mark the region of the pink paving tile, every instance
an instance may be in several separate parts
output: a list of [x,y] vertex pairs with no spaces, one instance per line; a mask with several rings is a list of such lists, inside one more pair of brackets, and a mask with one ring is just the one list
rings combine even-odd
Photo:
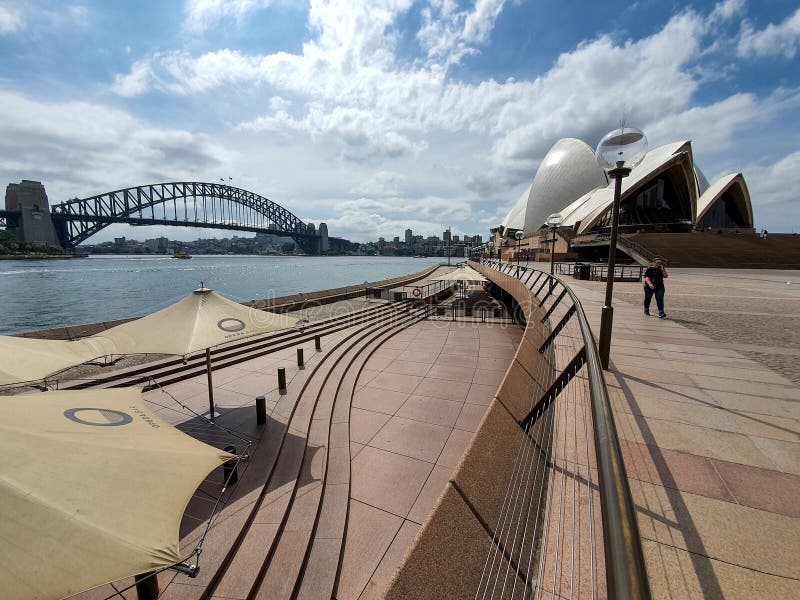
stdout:
[[358,598],[403,523],[403,519],[360,502],[351,500],[345,545],[343,551],[341,574],[335,596],[338,600],[354,600]]
[[424,378],[419,384],[414,391],[414,395],[420,395],[462,402],[465,400],[470,386],[470,382],[458,381],[448,381],[436,379]]
[[424,379],[421,377],[384,372],[382,372],[375,377],[370,383],[370,387],[372,387],[401,392],[412,392],[419,384]]
[[352,406],[363,409],[390,414],[394,414],[403,404],[409,398],[409,393],[381,389],[370,386],[366,386],[357,392],[353,398]]
[[351,498],[400,516],[408,514],[434,465],[428,462],[367,446],[352,461],[351,488]]
[[477,356],[471,355],[455,355],[443,354],[439,356],[434,364],[435,366],[444,365],[475,368],[477,364],[478,360]]
[[641,444],[625,440],[620,440],[626,470],[629,478],[642,480],[659,485],[730,502],[735,501],[722,479],[714,468],[712,461],[705,457]]
[[470,381],[475,371],[473,367],[469,366],[435,365],[427,372],[426,377],[430,378],[461,382]]
[[492,385],[499,386],[505,375],[505,371],[491,370],[482,369],[478,368],[474,373],[472,381],[474,383],[485,385]]
[[389,419],[389,415],[357,408],[352,408],[350,422],[350,437],[352,441],[365,444],[369,442],[372,438]]
[[454,469],[460,461],[462,456],[474,433],[455,429],[451,433],[436,464]]
[[397,358],[403,361],[421,362],[431,364],[433,364],[439,355],[439,352],[431,351],[418,351],[413,349],[413,346],[412,348],[401,353]]
[[791,474],[712,459],[711,461],[725,482],[738,503],[770,512],[796,517],[800,517],[800,476]]
[[411,395],[396,413],[397,416],[405,418],[434,424],[449,427],[453,427],[461,411],[462,403],[456,401],[452,401],[424,396]]
[[450,434],[450,428],[395,416],[391,418],[369,443],[370,446],[393,452],[432,463],[436,462]]
[[476,430],[488,407],[475,404],[465,403],[462,408],[454,427],[457,429],[473,432]]
[[408,361],[394,360],[383,369],[386,372],[406,375],[410,375],[424,377],[431,365],[427,363]]
[[409,521],[405,521],[378,565],[360,597],[361,600],[376,599],[384,598],[390,582],[396,570],[400,565],[406,553],[412,545],[420,527],[416,524]]
[[247,373],[247,375],[238,378],[224,383],[218,386],[214,381],[215,388],[218,387],[244,394],[254,396],[261,395],[278,384],[274,378],[268,378],[259,373]]
[[470,386],[465,402],[472,404],[478,404],[484,406],[488,406],[496,394],[498,386],[494,385],[486,385],[474,383]]
[[436,465],[431,472],[413,506],[408,514],[407,518],[419,524],[423,524],[434,507],[436,502],[443,492],[446,484],[450,479],[453,472],[452,468],[439,465]]

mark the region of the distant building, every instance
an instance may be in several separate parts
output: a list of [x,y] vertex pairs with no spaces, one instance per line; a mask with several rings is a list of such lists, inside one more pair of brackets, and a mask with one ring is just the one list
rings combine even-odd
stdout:
[[393,243],[398,244],[400,240],[399,236],[395,236],[393,239]]
[[169,240],[165,237],[157,237],[159,238],[149,239],[145,240],[144,244],[144,248],[148,251],[156,253],[163,253],[167,251]]
[[451,237],[451,233],[450,230],[447,230],[443,232],[442,238],[444,242],[446,242],[450,241]]
[[413,241],[413,231],[410,229],[406,229],[404,233],[405,233],[405,243],[409,245],[411,245]]

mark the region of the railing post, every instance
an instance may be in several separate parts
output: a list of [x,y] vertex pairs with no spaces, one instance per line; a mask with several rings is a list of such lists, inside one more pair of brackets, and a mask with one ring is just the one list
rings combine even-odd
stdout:
[[303,348],[297,348],[297,364],[298,368],[303,369],[304,369],[304,361]]
[[314,339],[316,352],[317,351],[321,351],[321,339],[320,335],[316,335]]

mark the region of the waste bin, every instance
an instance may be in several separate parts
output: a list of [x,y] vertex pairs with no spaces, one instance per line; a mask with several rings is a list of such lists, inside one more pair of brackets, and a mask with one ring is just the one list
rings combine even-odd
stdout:
[[581,280],[590,280],[591,276],[591,269],[592,265],[589,263],[577,263],[574,267],[573,278]]

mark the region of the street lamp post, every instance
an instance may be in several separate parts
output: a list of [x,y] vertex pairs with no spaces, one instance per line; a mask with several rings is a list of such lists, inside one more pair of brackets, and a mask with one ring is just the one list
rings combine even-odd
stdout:
[[520,255],[521,240],[522,240],[524,236],[524,232],[521,230],[517,230],[514,235],[517,241],[517,250],[516,255],[517,263],[516,276],[519,277]]
[[558,226],[562,220],[562,215],[559,213],[553,213],[547,219],[547,223],[551,228],[552,239],[551,240],[551,257],[550,264],[551,286],[554,284],[552,278],[554,275],[554,258],[556,238],[556,231]]
[[598,145],[596,155],[599,164],[615,182],[614,197],[612,207],[612,218],[604,305],[602,309],[599,344],[599,353],[603,369],[608,370],[613,320],[613,311],[612,302],[617,238],[619,222],[620,203],[622,179],[630,174],[631,170],[641,162],[647,152],[647,139],[643,132],[635,128],[621,126],[605,135]]

